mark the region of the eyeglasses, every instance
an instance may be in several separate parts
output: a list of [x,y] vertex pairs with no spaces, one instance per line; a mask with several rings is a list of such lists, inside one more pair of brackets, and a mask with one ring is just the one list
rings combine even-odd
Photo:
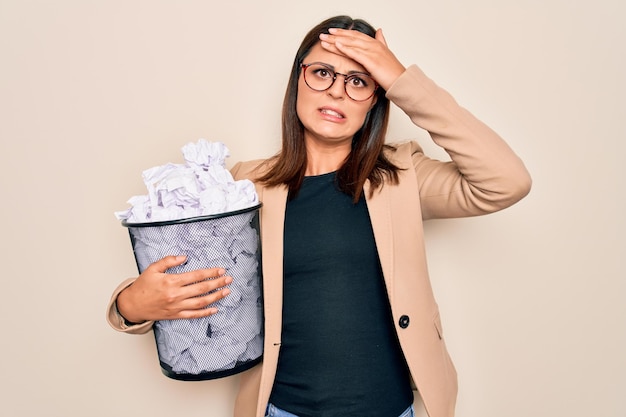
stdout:
[[330,89],[339,75],[344,76],[344,89],[347,96],[354,101],[363,101],[367,100],[373,96],[378,86],[372,77],[367,74],[357,72],[349,74],[344,74],[336,72],[329,66],[322,63],[315,62],[308,64],[300,64],[303,71],[304,80],[308,87],[315,91],[325,91]]

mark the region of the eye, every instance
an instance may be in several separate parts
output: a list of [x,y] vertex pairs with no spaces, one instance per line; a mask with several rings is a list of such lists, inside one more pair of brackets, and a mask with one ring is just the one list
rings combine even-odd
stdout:
[[360,88],[366,88],[371,84],[371,80],[369,76],[359,74],[359,75],[356,74],[349,77],[348,76],[347,82],[351,87]]
[[334,77],[334,73],[330,70],[327,68],[320,66],[316,66],[311,68],[312,69],[312,73],[316,76],[323,79],[329,79]]

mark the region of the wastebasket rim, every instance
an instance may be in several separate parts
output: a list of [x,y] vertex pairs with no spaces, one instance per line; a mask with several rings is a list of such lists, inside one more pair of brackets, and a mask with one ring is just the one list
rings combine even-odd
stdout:
[[209,215],[197,216],[186,218],[172,220],[151,222],[143,222],[133,223],[126,220],[122,220],[121,225],[128,228],[133,227],[154,227],[171,225],[196,222],[227,217],[245,213],[257,210],[263,205],[260,203],[250,207],[238,210],[215,214]]

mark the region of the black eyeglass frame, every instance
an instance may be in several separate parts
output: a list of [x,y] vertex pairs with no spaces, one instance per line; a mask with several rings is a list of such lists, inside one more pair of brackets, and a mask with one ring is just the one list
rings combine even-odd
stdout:
[[[301,62],[300,66],[302,70],[305,83],[311,90],[321,92],[326,91],[332,87],[337,79],[337,75],[342,75],[344,78],[344,91],[347,97],[354,101],[359,102],[367,101],[374,96],[379,86],[379,85],[369,74],[361,72],[357,72],[350,74],[345,74],[337,72],[327,65],[321,62],[313,62],[306,64]],[[307,81],[306,76],[306,69],[313,65],[321,65],[333,74],[333,80],[330,85],[326,88],[321,90],[311,87]],[[374,84],[374,88],[370,96],[364,99],[358,100],[351,97],[347,90],[347,82],[352,78],[357,77],[360,75],[364,75],[371,79]]]

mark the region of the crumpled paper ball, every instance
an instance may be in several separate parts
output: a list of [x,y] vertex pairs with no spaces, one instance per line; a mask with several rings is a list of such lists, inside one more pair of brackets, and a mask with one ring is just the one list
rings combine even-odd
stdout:
[[188,143],[181,149],[186,163],[182,164],[169,163],[144,170],[142,175],[147,191],[147,195],[132,196],[127,202],[132,206],[125,210],[114,213],[119,220],[125,220],[130,223],[139,223],[174,220],[198,216],[218,214],[247,208],[258,204],[258,197],[253,183],[247,179],[235,181],[225,165],[225,160],[230,154],[228,149],[222,142],[210,142],[201,138],[195,143]]

